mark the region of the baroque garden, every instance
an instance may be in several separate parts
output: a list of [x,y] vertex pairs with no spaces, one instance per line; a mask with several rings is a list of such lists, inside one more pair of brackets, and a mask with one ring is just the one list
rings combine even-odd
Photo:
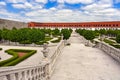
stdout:
[[28,23],[28,28],[19,28],[14,27],[11,29],[4,28],[0,30],[0,80],[120,80],[120,75],[119,77],[120,71],[120,22],[118,21],[116,22],[103,22],[71,23],[40,23],[32,22]]

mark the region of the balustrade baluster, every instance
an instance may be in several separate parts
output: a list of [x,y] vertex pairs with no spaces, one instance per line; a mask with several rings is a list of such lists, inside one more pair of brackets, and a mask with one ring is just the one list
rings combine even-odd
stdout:
[[0,76],[0,80],[8,80],[6,76]]

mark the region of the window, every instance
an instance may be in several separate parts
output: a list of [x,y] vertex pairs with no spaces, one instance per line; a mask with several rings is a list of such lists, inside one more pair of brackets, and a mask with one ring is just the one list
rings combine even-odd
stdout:
[[118,24],[115,25],[118,27]]
[[111,26],[111,24],[108,25]]

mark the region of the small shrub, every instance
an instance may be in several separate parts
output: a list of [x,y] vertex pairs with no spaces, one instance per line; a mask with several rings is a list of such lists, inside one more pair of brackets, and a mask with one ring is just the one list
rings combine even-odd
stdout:
[[3,49],[1,48],[0,48],[1,51]]
[[69,46],[72,44],[68,43],[65,45]]

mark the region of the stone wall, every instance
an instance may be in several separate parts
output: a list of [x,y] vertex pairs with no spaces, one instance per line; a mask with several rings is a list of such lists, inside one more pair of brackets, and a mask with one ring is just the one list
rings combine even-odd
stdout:
[[28,27],[27,24],[28,23],[23,22],[15,21],[3,19],[0,19],[0,29],[2,29],[4,27],[8,29],[12,29],[13,27],[20,28]]

